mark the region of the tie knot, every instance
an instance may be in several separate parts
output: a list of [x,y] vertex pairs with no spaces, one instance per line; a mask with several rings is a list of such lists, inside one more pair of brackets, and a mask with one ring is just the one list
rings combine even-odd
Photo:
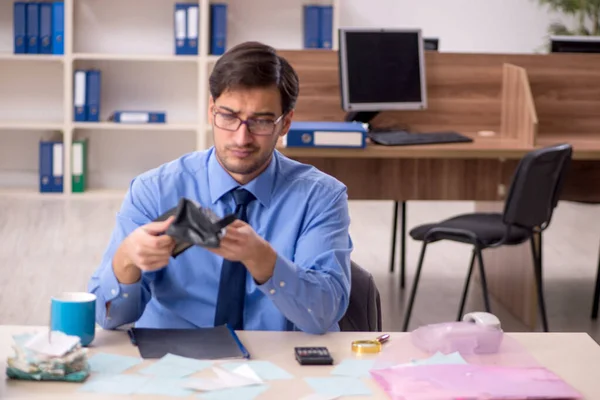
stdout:
[[252,193],[245,189],[241,188],[238,188],[233,191],[233,196],[237,207],[238,206],[247,206],[251,201],[255,199],[255,197]]

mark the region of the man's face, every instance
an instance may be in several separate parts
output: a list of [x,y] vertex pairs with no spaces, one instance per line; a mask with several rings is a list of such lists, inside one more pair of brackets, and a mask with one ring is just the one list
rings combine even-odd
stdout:
[[[210,100],[209,111],[209,120],[213,128],[214,141],[217,158],[222,166],[239,182],[244,184],[252,180],[266,168],[270,160],[279,137],[286,134],[291,123],[292,111],[282,118],[281,101],[279,90],[275,87],[266,88],[244,89],[224,92],[219,98]],[[249,122],[240,124],[240,120]]]

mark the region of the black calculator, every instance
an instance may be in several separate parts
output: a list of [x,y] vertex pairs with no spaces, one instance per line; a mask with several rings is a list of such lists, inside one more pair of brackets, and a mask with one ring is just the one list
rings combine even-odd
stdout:
[[333,359],[330,354],[326,347],[295,347],[295,356],[297,361],[302,365],[333,365]]

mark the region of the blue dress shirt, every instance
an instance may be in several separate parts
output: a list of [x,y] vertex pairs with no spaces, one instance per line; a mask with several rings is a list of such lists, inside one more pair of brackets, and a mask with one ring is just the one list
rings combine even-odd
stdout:
[[[338,322],[345,313],[349,302],[350,280],[350,256],[353,246],[349,233],[350,222],[346,188],[341,182],[311,166],[296,162],[276,151],[267,169],[244,187],[257,198],[248,207],[248,222],[259,235],[269,242],[278,254],[272,278],[260,286],[247,273],[244,315],[244,327],[248,330],[298,330],[315,334],[339,330]],[[114,329],[125,324],[135,323],[136,327],[171,328],[212,327],[214,322],[222,258],[201,247],[193,246],[169,262],[165,268],[151,272],[143,272],[140,281],[132,284],[120,284],[116,278],[112,266],[113,256],[123,239],[138,227],[148,223],[176,205],[181,197],[189,198],[223,216],[234,211],[235,205],[231,190],[240,186],[220,165],[212,148],[204,151],[191,153],[139,175],[132,182],[116,218],[116,224],[101,262],[89,281],[88,290],[97,296],[96,320],[104,329]],[[110,301],[108,314],[105,306]]]

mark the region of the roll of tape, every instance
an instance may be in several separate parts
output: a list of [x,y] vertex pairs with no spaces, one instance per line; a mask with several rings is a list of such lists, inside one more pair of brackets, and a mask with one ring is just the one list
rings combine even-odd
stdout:
[[499,319],[494,315],[490,313],[484,312],[475,312],[469,313],[464,315],[463,320],[465,322],[475,323],[475,324],[492,327],[497,329],[501,329],[501,325]]

